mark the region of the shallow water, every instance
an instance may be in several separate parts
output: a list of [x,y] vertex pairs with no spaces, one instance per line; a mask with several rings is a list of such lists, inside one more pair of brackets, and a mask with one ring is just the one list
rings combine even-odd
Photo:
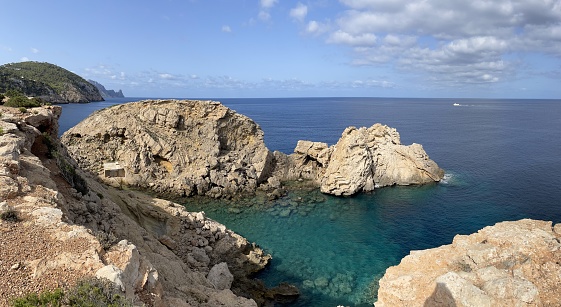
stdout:
[[[447,171],[444,182],[423,186],[381,188],[372,193],[345,198],[337,198],[314,192],[296,192],[270,206],[254,198],[250,207],[241,203],[234,209],[223,204],[198,204],[187,200],[186,207],[191,210],[203,210],[211,217],[258,244],[273,255],[273,262],[259,277],[272,286],[281,281],[292,281],[302,289],[302,298],[292,306],[372,305],[378,280],[388,266],[394,265],[411,250],[430,248],[450,243],[455,234],[468,234],[500,221],[527,218],[561,221],[561,101],[547,100],[479,100],[348,98],[291,98],[287,99],[220,99],[224,104],[256,121],[264,129],[266,145],[271,149],[290,153],[299,139],[335,143],[346,126],[369,126],[378,122],[397,128],[404,144],[421,143],[432,159]],[[69,127],[65,122],[89,115],[91,105],[65,105],[61,123],[61,132]]]

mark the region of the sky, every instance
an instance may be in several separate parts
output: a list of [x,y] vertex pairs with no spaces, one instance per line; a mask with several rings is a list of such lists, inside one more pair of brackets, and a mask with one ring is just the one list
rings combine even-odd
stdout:
[[122,89],[128,97],[218,98],[271,97],[359,97],[496,98],[561,98],[561,0],[311,0],[307,1],[265,0],[161,0],[157,1],[97,0],[3,0],[0,21],[0,64],[28,61],[50,62],[86,78],[99,82],[109,89]]

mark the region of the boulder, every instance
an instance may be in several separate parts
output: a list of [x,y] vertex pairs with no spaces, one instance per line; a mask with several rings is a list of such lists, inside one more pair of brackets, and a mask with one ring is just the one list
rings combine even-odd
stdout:
[[228,266],[226,262],[222,262],[215,265],[211,268],[209,273],[206,279],[218,290],[230,289],[234,279],[233,275],[229,272]]
[[420,251],[413,251],[401,261],[399,265],[388,268],[379,283],[377,307],[392,306],[558,306],[561,301],[561,293],[559,289],[561,282],[561,251],[560,234],[555,232],[551,222],[524,219],[519,221],[503,222],[483,229],[472,235],[457,235],[451,244],[432,249]]

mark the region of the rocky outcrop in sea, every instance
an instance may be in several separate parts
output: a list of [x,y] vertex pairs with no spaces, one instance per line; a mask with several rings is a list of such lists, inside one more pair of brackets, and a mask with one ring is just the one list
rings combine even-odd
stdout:
[[520,221],[504,222],[484,228],[472,235],[457,235],[451,244],[427,250],[413,251],[401,261],[399,265],[388,268],[379,283],[377,307],[400,306],[558,306],[561,301],[561,242],[561,224],[554,225],[550,222],[525,219]]
[[231,231],[221,224],[206,217],[204,212],[187,212],[181,205],[133,191],[110,187],[80,169],[57,138],[58,124],[61,108],[57,106],[33,108],[22,114],[17,108],[0,107],[0,242],[2,246],[0,250],[0,305],[7,305],[11,299],[26,293],[70,287],[83,278],[95,276],[112,281],[129,300],[138,305],[157,306],[252,306],[263,305],[281,292],[280,297],[294,296],[294,288],[284,292],[282,287],[269,290],[249,276],[265,267],[270,259],[259,247]]
[[[172,100],[148,100],[111,107],[96,112],[64,134],[62,140],[71,155],[81,167],[99,175],[106,183],[131,185],[149,189],[164,195],[185,196],[201,195],[219,198],[228,198],[252,194],[259,189],[268,191],[273,196],[281,195],[282,181],[307,179],[324,193],[336,195],[349,195],[385,186],[419,184],[439,181],[444,173],[418,143],[406,147],[400,143],[399,135],[395,129],[379,124],[366,128],[347,127],[338,143],[329,147],[324,143],[300,141],[292,155],[269,151],[265,145],[261,128],[250,119],[214,101]],[[117,178],[104,176],[103,163],[118,162],[125,174]]]
[[118,91],[106,89],[103,85],[98,82],[97,82],[93,80],[89,79],[87,81],[96,87],[103,98],[123,98],[125,97],[123,93],[120,89]]

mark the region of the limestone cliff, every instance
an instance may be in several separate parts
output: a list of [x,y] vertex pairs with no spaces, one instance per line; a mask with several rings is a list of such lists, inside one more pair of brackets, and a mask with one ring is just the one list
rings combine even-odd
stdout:
[[503,222],[483,229],[472,235],[457,235],[451,244],[432,249],[420,251],[413,251],[396,266],[388,268],[380,283],[376,307],[393,306],[520,306],[559,306],[561,299],[561,242],[561,223],[554,226],[550,222],[531,220],[522,220],[511,222]]
[[[217,102],[210,101],[148,100],[116,106],[96,112],[63,135],[62,140],[81,167],[99,175],[105,182],[115,184],[128,184],[150,189],[162,194],[172,194],[176,196],[200,195],[229,198],[244,194],[253,194],[257,188],[273,190],[272,194],[279,195],[278,190],[282,181],[302,179],[311,179],[312,184],[321,188],[322,192],[337,195],[350,195],[363,191],[370,191],[380,186],[418,184],[439,181],[444,173],[427,155],[421,145],[415,144],[408,146],[401,145],[397,130],[378,124],[368,128],[347,128],[337,144],[329,147],[325,143],[299,142],[293,154],[288,156],[279,152],[271,153],[264,144],[262,129],[250,119],[231,110]],[[124,170],[124,175],[118,178],[107,178],[103,173],[103,163],[117,161]]]
[[207,218],[203,212],[195,213],[186,212],[180,205],[132,191],[121,190],[104,185],[79,168],[56,138],[61,107],[55,106],[29,109],[28,113],[22,113],[17,109],[0,107],[0,224],[0,294],[0,305],[7,305],[10,299],[28,292],[36,292],[57,287],[70,287],[79,279],[89,276],[96,276],[110,280],[122,290],[130,301],[149,306],[257,306],[256,301],[233,294],[251,295],[262,305],[265,301],[265,288],[247,277],[265,266],[270,258],[257,247],[220,224]]

